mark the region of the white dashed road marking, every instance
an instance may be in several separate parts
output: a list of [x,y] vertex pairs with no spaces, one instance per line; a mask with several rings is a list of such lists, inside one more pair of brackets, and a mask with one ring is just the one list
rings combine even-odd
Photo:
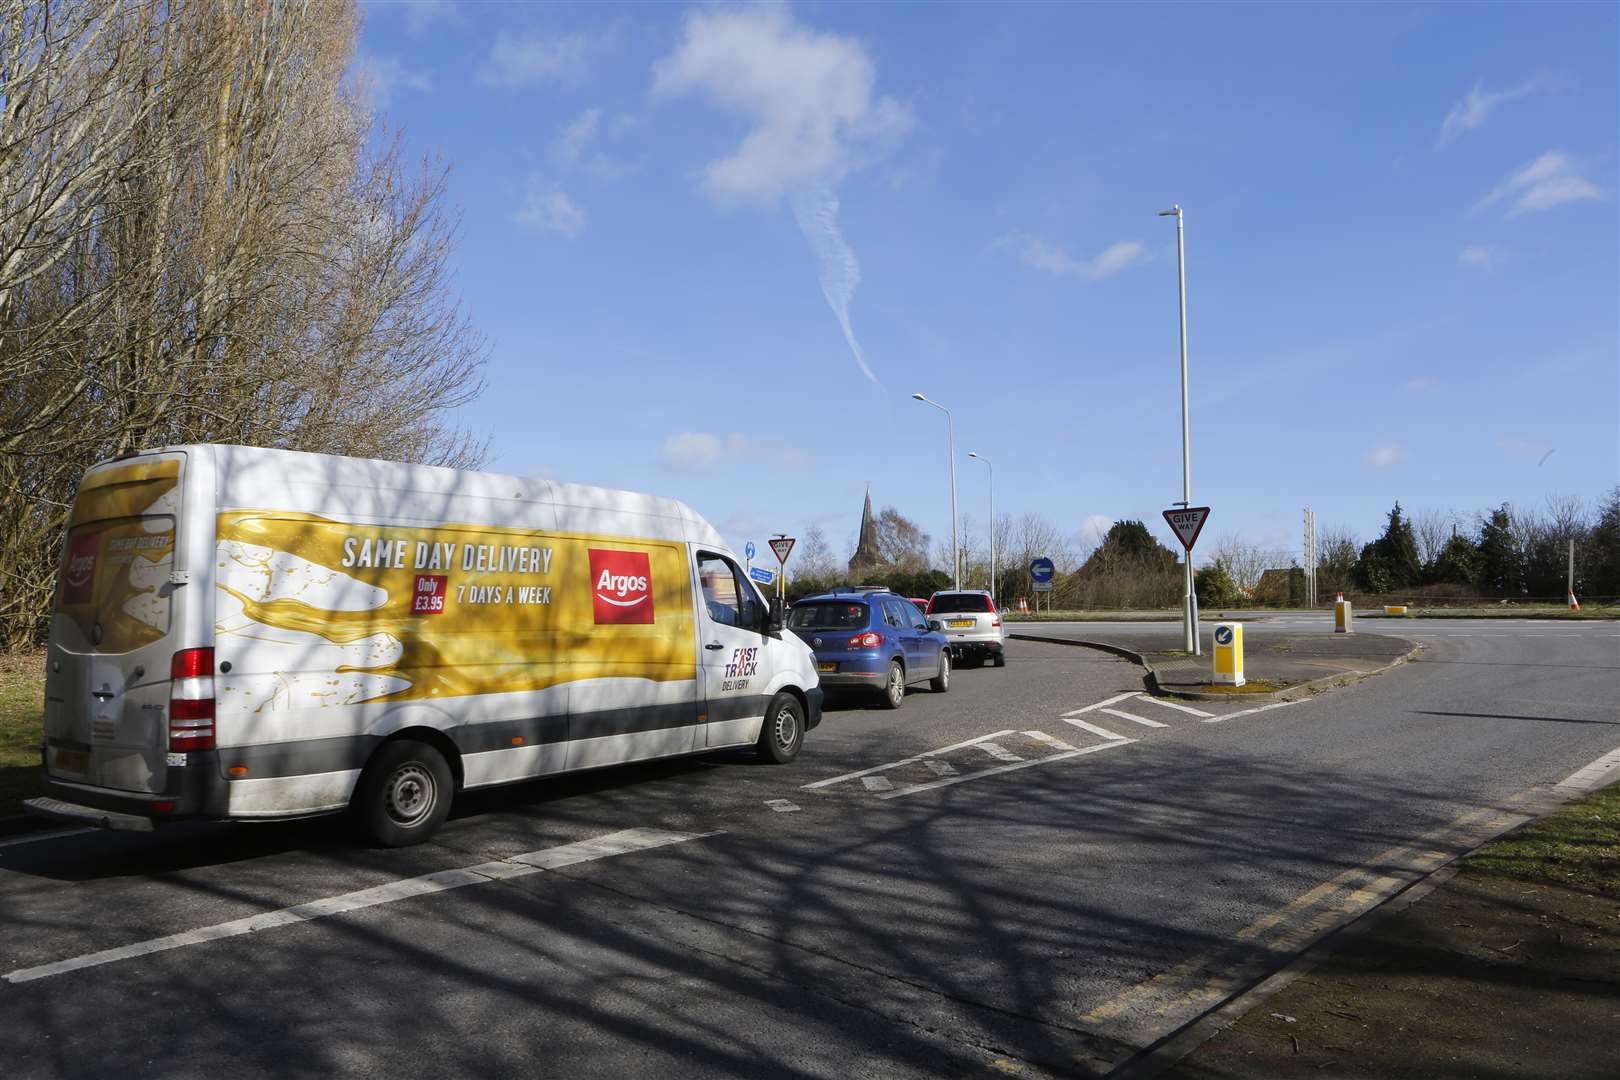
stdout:
[[1078,719],[1065,717],[1065,722],[1108,740],[1115,742],[1128,742],[1135,741],[1109,730]]
[[981,742],[974,744],[974,748],[984,751],[992,757],[1003,762],[1018,762],[1024,759],[996,743],[990,742]]
[[1092,711],[1097,710],[1121,701],[1138,696],[1141,691],[1132,691],[1117,695],[1099,702],[1062,714],[1064,718],[1080,715]]
[[934,758],[928,758],[922,763],[937,776],[954,776],[958,774],[956,769],[948,762]]
[[1032,730],[1023,732],[1026,737],[1057,749],[1066,751],[1076,749],[1074,746],[1046,733]]
[[865,776],[861,778],[866,790],[876,792],[886,792],[893,790],[893,784],[886,778],[879,776]]
[[378,886],[179,933],[10,972],[3,977],[10,983],[22,983],[155,953],[258,932],[471,885],[505,880],[609,857],[699,839],[716,833],[687,834],[639,827],[608,834],[588,840],[516,855],[506,859],[389,882]]
[[1160,706],[1202,718],[1208,718],[1214,714],[1182,704],[1143,694],[1139,700],[1151,702]]
[[765,801],[765,805],[769,807],[775,812],[784,813],[796,812],[801,809],[797,804],[785,799],[772,799]]
[[1164,723],[1112,708],[1103,708],[1101,712],[1120,718],[1125,719],[1144,726],[1155,728],[1162,728],[1168,726]]
[[882,764],[803,785],[801,790],[809,790],[822,788],[874,773],[890,770],[921,761],[988,740],[1014,734],[1013,729],[1005,729],[897,761]]
[[968,775],[931,781],[897,789],[880,795],[880,799],[892,799],[1004,773],[1046,764],[1080,756],[1112,749],[1128,744],[1134,740],[1110,742],[1036,759],[984,769]]

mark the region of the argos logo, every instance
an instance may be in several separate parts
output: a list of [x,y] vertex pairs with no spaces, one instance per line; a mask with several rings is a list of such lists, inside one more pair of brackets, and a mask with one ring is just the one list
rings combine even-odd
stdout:
[[589,561],[593,584],[594,622],[599,625],[651,624],[655,621],[648,553],[643,552],[589,549]]
[[100,533],[88,533],[75,538],[68,550],[64,568],[62,596],[62,604],[83,604],[92,602],[96,560],[100,537]]

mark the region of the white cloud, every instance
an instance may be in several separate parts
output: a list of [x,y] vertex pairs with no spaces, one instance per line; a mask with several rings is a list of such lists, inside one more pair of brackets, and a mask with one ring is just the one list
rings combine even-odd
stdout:
[[565,129],[558,141],[555,151],[557,159],[566,166],[572,166],[578,162],[586,146],[596,135],[601,117],[601,110],[597,108],[589,108],[584,111],[572,122]]
[[1363,466],[1369,468],[1384,468],[1398,464],[1405,460],[1405,451],[1398,443],[1390,442],[1373,447],[1363,458]]
[[388,106],[396,89],[405,89],[426,92],[433,89],[429,73],[407,69],[399,58],[362,54],[356,60],[354,75],[356,84],[374,108],[382,109]]
[[1435,377],[1427,375],[1421,375],[1408,380],[1400,388],[1407,393],[1421,393],[1435,389],[1439,386],[1439,382]]
[[808,469],[811,464],[810,459],[800,451],[777,440],[753,438],[739,434],[730,434],[723,438],[707,432],[686,432],[668,437],[658,450],[659,460],[668,467],[682,472],[704,472],[721,465],[729,468],[743,459],[783,469]]
[[879,383],[854,333],[849,307],[860,282],[859,261],[840,229],[837,188],[850,172],[881,159],[911,126],[910,110],[892,98],[874,96],[875,66],[857,40],[819,32],[796,23],[784,5],[729,9],[712,8],[688,14],[682,43],[654,66],[654,94],[671,97],[694,93],[747,120],[751,127],[730,155],[709,161],[703,171],[703,187],[717,203],[776,206],[784,196],[792,198],[795,217],[817,259],[820,286],[861,373],[875,384]]
[[1559,151],[1549,151],[1512,175],[1476,205],[1476,211],[1505,200],[1511,201],[1505,216],[1513,217],[1523,213],[1544,211],[1566,203],[1601,198],[1601,190],[1579,174],[1577,163],[1569,156]]
[[460,27],[466,26],[466,20],[461,10],[447,0],[408,0],[399,7],[404,11],[408,33],[413,37],[420,38],[437,25]]
[[479,73],[480,80],[487,85],[505,87],[521,86],[547,79],[568,80],[580,76],[592,44],[583,35],[568,35],[556,37],[503,35],[499,38]]
[[1524,97],[1553,90],[1559,85],[1559,79],[1546,75],[1538,75],[1513,88],[1501,91],[1485,91],[1482,82],[1477,82],[1450,111],[1443,122],[1438,141],[1443,144],[1460,134],[1483,126],[1492,111],[1499,105]]
[[1483,245],[1471,245],[1463,248],[1459,254],[1457,260],[1460,265],[1488,270],[1493,268],[1501,263],[1502,257],[1498,250],[1492,247]]
[[588,220],[585,211],[574,203],[564,191],[536,176],[529,179],[523,204],[515,215],[515,221],[525,226],[570,237],[577,235],[585,226]]
[[1511,455],[1528,459],[1534,459],[1541,463],[1553,452],[1553,448],[1547,445],[1512,437],[1497,440],[1497,445],[1499,449]]
[[1091,259],[1077,259],[1061,248],[1049,245],[1038,237],[1025,234],[1014,234],[1002,239],[999,245],[1016,244],[1021,261],[1029,266],[1055,274],[1080,276],[1092,280],[1100,280],[1112,276],[1129,266],[1146,258],[1146,250],[1140,242],[1126,241],[1115,243]]
[[890,97],[874,98],[875,67],[858,41],[798,26],[783,5],[698,11],[687,17],[684,39],[674,52],[655,64],[654,92],[669,97],[697,91],[722,108],[750,119],[753,125],[731,155],[707,163],[703,185],[719,201],[749,200],[771,205],[788,192],[821,185],[836,185],[853,169],[883,154],[911,125],[910,110]]

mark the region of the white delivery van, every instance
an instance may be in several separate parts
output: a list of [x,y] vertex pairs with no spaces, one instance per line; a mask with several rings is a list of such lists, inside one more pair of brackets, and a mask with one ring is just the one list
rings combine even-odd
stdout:
[[26,804],[34,813],[112,828],[143,829],[178,819],[275,819],[352,809],[374,839],[389,846],[419,842],[443,822],[455,791],[622,763],[752,745],[770,762],[790,762],[820,718],[822,697],[810,649],[783,628],[779,601],[764,602],[712,527],[681,502],[646,495],[476,472],[224,445],[188,445],[140,453],[96,466],[84,477],[73,508],[49,638],[43,753],[48,797]]

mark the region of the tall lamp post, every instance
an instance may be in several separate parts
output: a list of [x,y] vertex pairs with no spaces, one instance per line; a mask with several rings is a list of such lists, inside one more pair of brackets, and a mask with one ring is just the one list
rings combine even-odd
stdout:
[[[1171,209],[1159,212],[1159,216],[1175,216],[1177,229],[1180,315],[1181,385],[1183,464],[1183,508],[1191,507],[1190,488],[1190,447],[1188,405],[1187,319],[1184,250],[1184,212],[1177,203]],[[1199,655],[1201,651],[1197,627],[1197,609],[1190,549],[1185,551],[1184,572],[1184,647],[1188,653]]]
[[989,503],[990,525],[989,529],[990,545],[990,591],[993,604],[996,598],[996,561],[994,505],[993,494],[993,466],[990,460],[971,451],[968,456],[984,463],[989,471]]
[[946,414],[948,427],[948,454],[950,462],[951,526],[954,588],[959,591],[961,587],[961,563],[958,545],[958,531],[956,477],[954,462],[954,425],[950,410],[920,393],[915,393],[911,396],[916,400],[939,409]]

